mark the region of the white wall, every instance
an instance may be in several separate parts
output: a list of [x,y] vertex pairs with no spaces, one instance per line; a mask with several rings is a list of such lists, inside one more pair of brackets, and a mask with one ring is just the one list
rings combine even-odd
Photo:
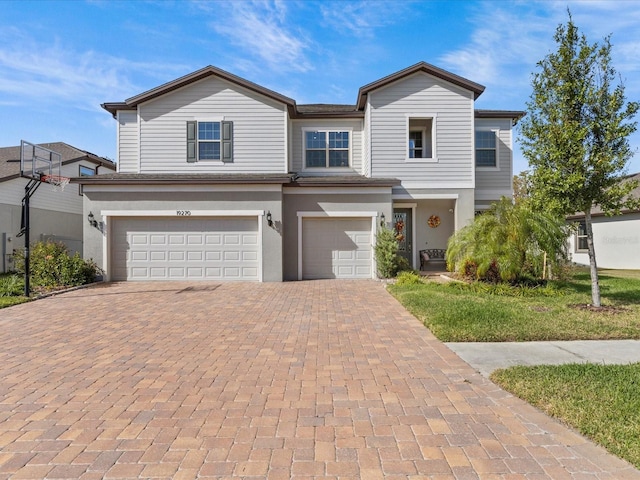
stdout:
[[[351,165],[351,171],[359,174],[363,174],[362,164],[363,150],[363,133],[362,120],[357,119],[347,120],[342,120],[338,119],[332,120],[294,120],[292,123],[291,150],[292,148],[291,163],[291,171],[299,172],[303,171],[304,160],[305,156],[304,145],[304,129],[329,129],[335,131],[350,131]],[[327,168],[322,171],[318,169],[313,169],[314,173],[332,173],[332,171],[341,174],[349,173],[341,169],[335,169]]]
[[501,196],[512,196],[512,190],[513,164],[511,119],[475,119],[476,130],[498,130],[497,141],[497,147],[498,155],[496,168],[484,167],[476,167],[476,198],[479,200],[486,200],[495,201],[499,200]]
[[[209,77],[145,103],[139,106],[140,156],[140,173],[282,173],[286,171],[287,117],[285,105],[215,77]],[[233,121],[233,163],[224,163],[217,161],[186,162],[186,122],[194,120],[205,121]]]
[[[593,217],[593,224],[594,242],[596,254],[596,260],[598,268],[625,269],[640,269],[640,212],[613,217]],[[573,233],[569,240],[569,251],[573,262],[583,265],[589,265],[588,253],[575,252],[576,241]]]
[[139,166],[138,120],[137,111],[119,111],[117,115],[118,126],[117,137],[118,172],[123,173],[137,173]]
[[[422,73],[415,74],[369,94],[369,103],[371,123],[371,155],[372,177],[399,177],[403,182],[420,182],[425,188],[473,188],[474,166],[473,138],[474,126],[474,108],[473,93],[435,77]],[[417,160],[407,161],[407,138],[408,122],[407,115],[428,117],[436,115],[435,151],[437,163]]]
[[[68,184],[63,191],[54,191],[52,186],[47,183],[42,183],[30,199],[30,206],[39,209],[78,214],[82,213],[82,197],[79,193],[79,186],[76,184]],[[20,205],[25,194],[25,188],[29,180],[25,178],[19,177],[5,182],[0,182],[0,204],[13,205]],[[94,163],[86,161],[80,161],[61,166],[61,175],[68,177],[79,177],[79,165],[95,169],[96,165]],[[110,170],[104,167],[100,167],[97,173],[105,173]]]

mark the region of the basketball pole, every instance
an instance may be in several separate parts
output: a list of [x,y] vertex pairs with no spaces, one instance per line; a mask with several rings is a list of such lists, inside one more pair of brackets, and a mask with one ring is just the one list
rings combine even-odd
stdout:
[[35,192],[41,184],[42,180],[31,179],[25,187],[25,195],[22,202],[23,212],[23,219],[24,223],[21,231],[18,236],[24,234],[25,239],[24,264],[25,272],[24,285],[25,283],[24,292],[25,297],[30,297],[30,209],[29,202],[30,198]]

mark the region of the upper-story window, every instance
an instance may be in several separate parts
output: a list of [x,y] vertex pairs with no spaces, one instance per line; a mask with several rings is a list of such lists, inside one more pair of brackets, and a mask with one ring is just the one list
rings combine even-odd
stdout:
[[233,122],[227,121],[187,121],[187,162],[212,161],[233,162]]
[[348,131],[316,130],[312,131],[305,131],[305,168],[324,168],[349,167],[350,151],[350,136]]
[[220,122],[198,122],[198,133],[197,137],[198,141],[198,160],[220,160],[221,150],[221,133]]
[[408,120],[408,148],[407,159],[435,159],[435,148],[433,139],[435,123],[434,118],[429,117],[419,118],[410,117]]
[[[81,177],[92,176],[96,175],[96,168],[88,167],[80,164],[79,169],[79,176]],[[79,195],[83,195],[82,189],[82,185],[79,185]]]
[[497,151],[496,132],[491,130],[479,130],[475,132],[475,139],[476,167],[497,167]]

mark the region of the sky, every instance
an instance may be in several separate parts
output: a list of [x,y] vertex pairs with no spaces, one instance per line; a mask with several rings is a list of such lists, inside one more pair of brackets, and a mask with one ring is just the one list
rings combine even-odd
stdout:
[[[478,109],[526,110],[531,91],[531,76],[540,60],[555,50],[553,35],[558,25],[567,21],[569,8],[575,24],[592,44],[611,34],[613,64],[625,86],[627,100],[640,100],[640,0],[522,1],[496,0],[402,1],[223,0],[91,0],[87,1],[3,0],[0,7],[0,146],[19,145],[21,139],[36,143],[61,141],[101,156],[116,159],[116,121],[99,104],[121,101],[211,64],[296,100],[297,104],[314,103],[355,104],[358,88],[423,60],[487,87],[475,104]],[[640,172],[640,132],[629,138],[635,154],[628,167],[629,173]],[[514,144],[514,173],[528,169],[519,146],[517,129]]]

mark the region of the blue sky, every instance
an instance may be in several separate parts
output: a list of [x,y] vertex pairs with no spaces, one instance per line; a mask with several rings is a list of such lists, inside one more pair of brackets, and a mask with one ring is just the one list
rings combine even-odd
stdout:
[[[116,155],[116,122],[99,104],[122,100],[211,64],[295,99],[299,103],[356,103],[357,88],[423,60],[486,86],[475,108],[525,110],[530,93],[530,76],[539,60],[555,48],[552,36],[558,24],[566,22],[568,6],[578,27],[593,43],[612,33],[614,63],[624,82],[628,99],[640,101],[640,0],[564,1],[317,1],[290,0],[278,1],[170,1],[117,0],[65,1],[3,1],[0,12],[0,146],[18,145],[21,139],[37,143],[59,141],[114,159]],[[528,167],[515,141],[514,166],[516,173]],[[629,165],[629,172],[640,172],[639,150]],[[630,137],[633,150],[640,149],[640,133]]]

